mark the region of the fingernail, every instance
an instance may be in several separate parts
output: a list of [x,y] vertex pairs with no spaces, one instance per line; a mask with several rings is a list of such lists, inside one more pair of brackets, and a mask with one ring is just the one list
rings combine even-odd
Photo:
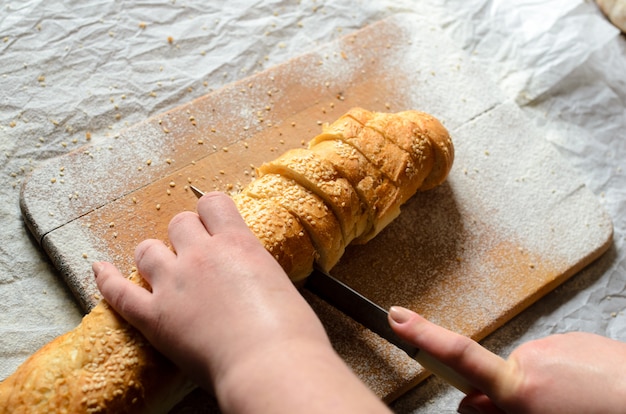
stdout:
[[463,414],[480,414],[480,411],[474,407],[473,406],[465,405],[463,406],[459,406],[457,410],[458,413]]
[[96,262],[92,263],[92,269],[96,278],[98,277],[98,275],[102,270],[104,266],[103,265],[101,262]]
[[402,324],[410,320],[415,314],[414,312],[410,310],[403,307],[397,306],[392,306],[389,310],[389,314],[392,320],[398,324]]

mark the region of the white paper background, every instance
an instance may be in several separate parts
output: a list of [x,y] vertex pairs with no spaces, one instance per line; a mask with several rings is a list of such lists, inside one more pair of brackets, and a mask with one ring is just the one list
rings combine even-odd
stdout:
[[[526,112],[530,121],[541,127],[546,137],[574,167],[613,218],[615,229],[614,246],[599,261],[560,287],[482,342],[488,347],[504,356],[522,342],[557,332],[585,329],[626,341],[625,291],[626,275],[625,239],[626,235],[626,41],[590,1],[575,0],[509,1],[468,0],[338,1],[230,1],[212,6],[201,1],[70,1],[44,2],[32,0],[0,4],[0,236],[0,379],[10,374],[26,357],[54,337],[76,326],[82,313],[23,224],[18,205],[20,184],[39,161],[66,153],[87,143],[86,130],[96,144],[120,129],[285,60],[397,12],[413,12],[436,21]],[[397,413],[455,412],[461,394],[434,378],[392,405]]]

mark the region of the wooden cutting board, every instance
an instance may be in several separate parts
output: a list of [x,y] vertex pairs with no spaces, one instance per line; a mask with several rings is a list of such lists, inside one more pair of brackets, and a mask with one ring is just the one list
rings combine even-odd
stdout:
[[[167,239],[167,224],[177,212],[195,209],[196,198],[188,188],[190,183],[204,190],[236,191],[254,178],[255,167],[292,147],[299,147],[320,132],[323,123],[333,121],[354,105],[377,111],[423,110],[436,116],[450,129],[456,148],[456,160],[448,181],[438,188],[417,195],[408,202],[399,218],[367,245],[350,247],[332,273],[384,307],[396,304],[412,308],[441,325],[480,340],[603,253],[611,243],[612,222],[590,191],[512,102],[507,102],[496,86],[433,24],[412,15],[398,15],[363,29],[340,40],[135,125],[103,145],[93,145],[47,162],[35,171],[22,188],[21,206],[27,223],[86,311],[99,299],[90,266],[95,259],[113,261],[125,272],[132,270],[134,246],[145,238]],[[327,328],[336,349],[363,380],[388,402],[417,384],[426,374],[417,363],[356,323],[304,292]]]

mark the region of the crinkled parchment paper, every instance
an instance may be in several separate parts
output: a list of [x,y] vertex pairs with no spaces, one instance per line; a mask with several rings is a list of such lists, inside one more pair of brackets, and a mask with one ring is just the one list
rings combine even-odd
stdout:
[[[21,219],[18,202],[21,182],[44,159],[65,154],[89,142],[97,145],[123,128],[261,70],[397,12],[412,12],[432,19],[498,83],[507,96],[516,101],[533,122],[545,132],[545,136],[572,165],[614,219],[614,245],[601,259],[554,291],[485,340],[484,345],[504,356],[522,342],[565,330],[586,330],[626,340],[625,290],[626,276],[626,175],[626,77],[626,41],[591,2],[579,0],[513,1],[459,0],[444,2],[434,0],[412,1],[244,1],[214,2],[171,0],[145,2],[77,1],[39,2],[41,1],[4,2],[0,7],[0,201],[0,379],[9,375],[26,357],[53,338],[77,325],[82,313]],[[454,412],[461,395],[437,379],[431,379],[392,405],[398,413]]]

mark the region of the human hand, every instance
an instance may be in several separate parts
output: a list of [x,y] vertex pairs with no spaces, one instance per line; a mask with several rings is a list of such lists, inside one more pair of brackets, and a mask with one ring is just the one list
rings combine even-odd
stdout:
[[451,367],[473,384],[478,391],[465,397],[459,405],[459,413],[564,413],[569,412],[610,414],[623,412],[626,399],[626,344],[597,335],[579,332],[554,335],[525,343],[513,351],[506,361],[466,337],[447,330],[426,320],[412,311],[399,307],[391,307],[390,312],[390,323],[395,332],[406,341],[429,353],[437,359]]
[[180,366],[194,379],[205,387],[250,355],[295,339],[304,340],[326,341],[325,333],[318,319],[296,290],[282,269],[249,230],[229,197],[220,193],[211,193],[198,200],[198,213],[184,212],[174,217],[167,230],[174,252],[159,240],[147,240],[139,244],[135,253],[136,264],[139,272],[151,286],[152,292],[133,284],[123,277],[114,266],[108,263],[96,263],[94,267],[97,285],[105,298],[122,316],[139,329],[154,346]]
[[248,228],[231,199],[222,193],[208,193],[198,201],[198,213],[184,212],[173,218],[167,231],[174,251],[158,240],[145,240],[136,249],[135,258],[138,271],[150,285],[152,292],[130,282],[110,263],[102,262],[93,264],[97,284],[104,297],[118,313],[141,331],[151,344],[169,358],[202,387],[214,390],[223,412],[312,412],[329,414],[333,412],[387,412],[386,407],[357,378],[334,351],[318,318],[277,263]]

